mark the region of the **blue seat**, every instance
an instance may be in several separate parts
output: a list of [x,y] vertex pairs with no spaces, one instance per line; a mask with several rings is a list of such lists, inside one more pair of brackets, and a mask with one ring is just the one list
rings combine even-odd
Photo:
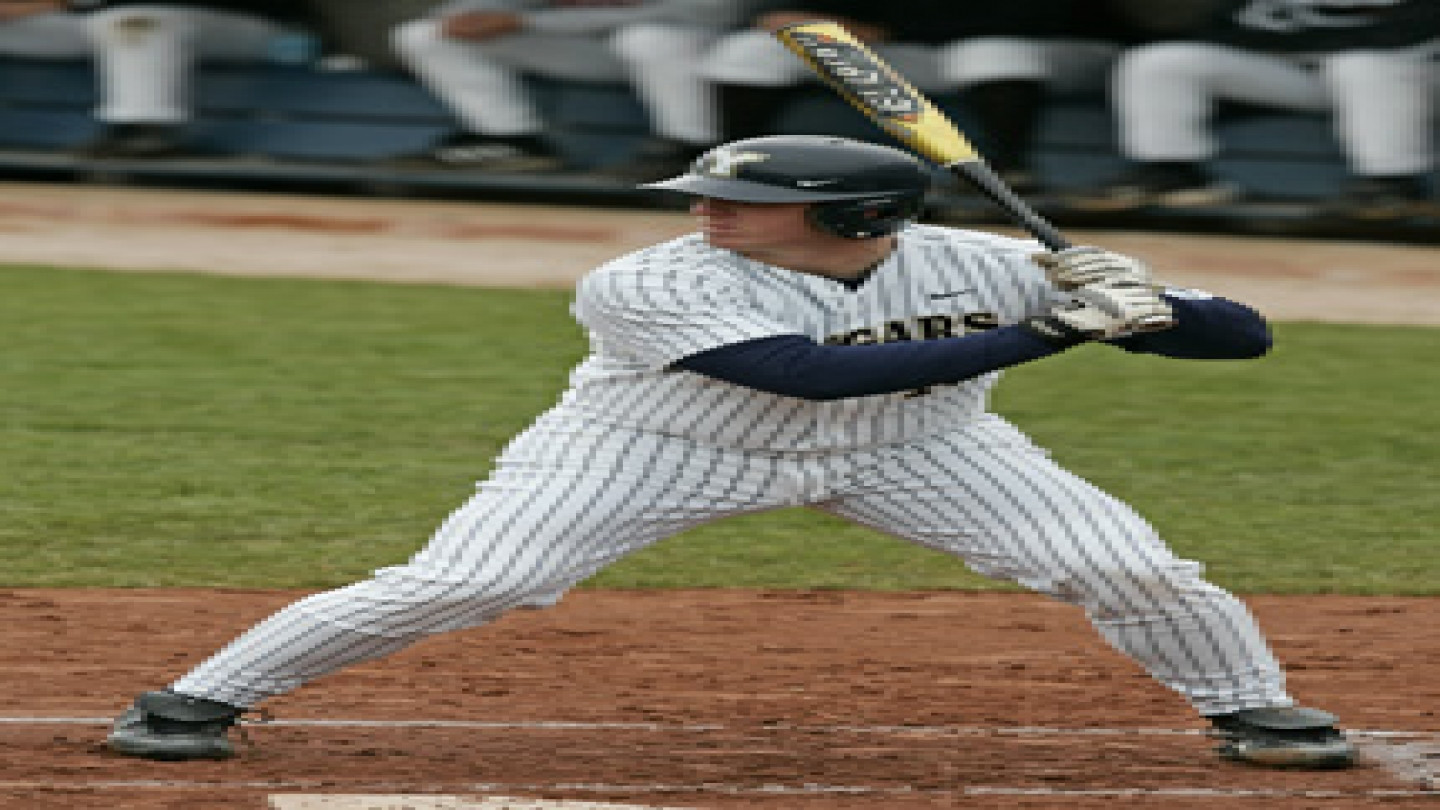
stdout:
[[[258,156],[292,163],[290,174],[304,174],[304,166],[344,162],[360,164],[420,150],[458,125],[455,116],[410,75],[394,70],[331,71],[279,65],[206,64],[194,82],[196,110],[193,133],[197,147],[210,155]],[[1215,170],[1257,193],[1279,197],[1314,198],[1332,195],[1347,175],[1346,162],[1326,115],[1258,109],[1224,110],[1214,125],[1222,149]],[[97,99],[96,79],[90,61],[0,58],[0,150],[65,150],[93,137],[99,129],[92,116]],[[633,92],[624,85],[576,83],[535,78],[527,80],[555,143],[576,167],[590,168],[624,160],[650,132],[649,118]],[[1034,161],[1043,181],[1058,188],[1096,185],[1123,170],[1113,115],[1102,95],[1055,96],[1041,118]],[[817,86],[780,112],[772,127],[779,133],[828,133],[893,145],[892,139],[844,101]],[[985,155],[988,145],[958,93],[936,95],[936,101]],[[220,170],[228,180],[244,173],[239,165]]]
[[399,74],[375,71],[326,71],[309,68],[272,65],[239,66],[238,65],[205,67],[196,82],[195,97],[201,114],[240,113],[261,116],[315,118],[323,117],[352,119],[356,121],[418,120],[428,124],[451,119],[450,113],[441,103],[413,81]]

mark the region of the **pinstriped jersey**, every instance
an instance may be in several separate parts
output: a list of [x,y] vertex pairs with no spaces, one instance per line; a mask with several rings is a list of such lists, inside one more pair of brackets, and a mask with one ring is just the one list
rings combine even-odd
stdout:
[[998,373],[926,389],[830,401],[810,401],[763,392],[671,367],[681,358],[729,344],[782,335],[801,335],[826,344],[854,344],[942,338],[1013,323],[1044,311],[1058,296],[1030,257],[1042,249],[1034,242],[986,233],[913,224],[897,234],[897,247],[856,290],[836,280],[764,264],[708,244],[699,234],[691,234],[628,254],[599,267],[580,281],[572,311],[589,336],[591,352],[571,374],[571,385],[556,408],[558,415],[687,438],[707,444],[747,449],[785,451],[836,450],[902,442],[958,428],[982,415]]

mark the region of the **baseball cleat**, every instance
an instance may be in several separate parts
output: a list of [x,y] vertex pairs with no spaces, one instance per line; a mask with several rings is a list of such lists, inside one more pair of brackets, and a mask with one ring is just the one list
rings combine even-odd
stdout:
[[237,722],[243,710],[225,703],[186,696],[167,691],[145,692],[137,698],[134,704],[117,718],[106,741],[109,748],[124,755],[159,760],[225,759],[234,756],[234,746],[227,736],[227,730]]
[[1250,709],[1208,718],[1214,727],[1210,733],[1221,741],[1215,750],[1224,759],[1265,767],[1307,769],[1333,769],[1351,767],[1358,759],[1358,750],[1334,724],[1338,718],[1328,712],[1300,707]]

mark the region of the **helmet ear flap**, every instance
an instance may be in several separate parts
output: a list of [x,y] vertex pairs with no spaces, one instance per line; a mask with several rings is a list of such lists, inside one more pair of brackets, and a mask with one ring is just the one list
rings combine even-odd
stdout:
[[807,208],[806,217],[813,226],[824,232],[851,239],[875,238],[895,233],[920,216],[923,208],[923,194],[906,194],[818,203]]

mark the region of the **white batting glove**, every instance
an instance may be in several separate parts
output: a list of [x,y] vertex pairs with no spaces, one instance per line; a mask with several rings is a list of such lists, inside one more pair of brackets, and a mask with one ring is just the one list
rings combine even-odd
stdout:
[[1070,291],[1103,281],[1124,282],[1148,286],[1159,286],[1147,265],[1132,257],[1091,246],[1076,246],[1054,253],[1035,254],[1034,261],[1045,269],[1047,277],[1059,290]]
[[1088,284],[1072,292],[1072,300],[1054,307],[1048,314],[1034,317],[1023,322],[1023,326],[1049,341],[1061,345],[1069,345],[1092,340],[1103,340],[1136,333],[1162,330],[1176,325],[1172,309],[1160,296],[1158,291],[1149,285],[1126,281],[1115,282],[1104,280]]

